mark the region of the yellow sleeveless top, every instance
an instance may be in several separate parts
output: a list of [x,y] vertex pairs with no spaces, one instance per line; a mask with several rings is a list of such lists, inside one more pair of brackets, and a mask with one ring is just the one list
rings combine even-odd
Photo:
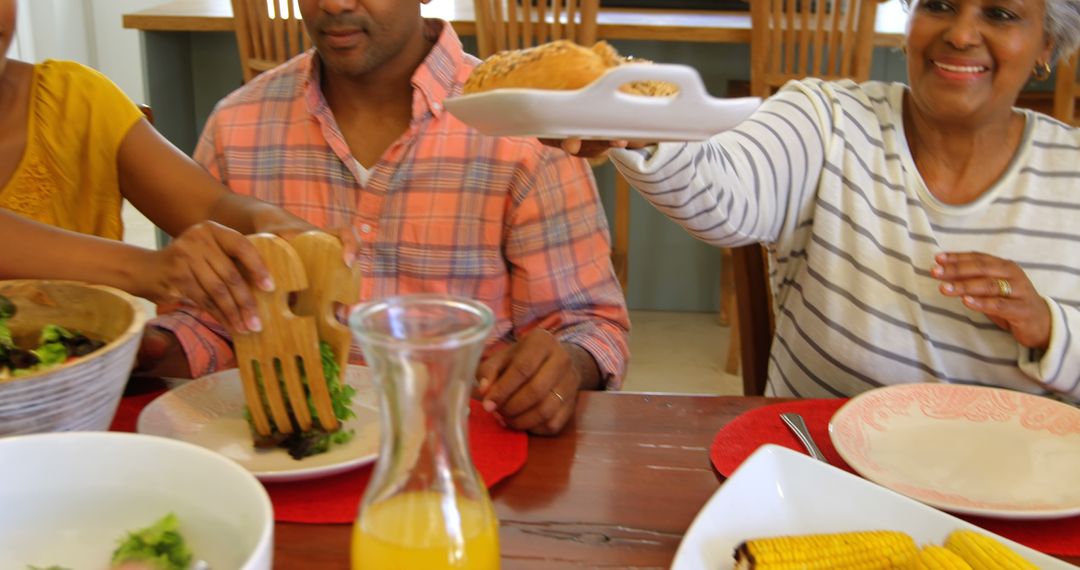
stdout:
[[123,235],[121,216],[122,196],[119,189],[117,157],[120,144],[130,129],[143,115],[117,86],[98,72],[77,63],[48,60],[35,66],[29,104],[27,141],[24,153],[12,177],[0,190],[0,207],[53,226],[112,239],[121,239]]

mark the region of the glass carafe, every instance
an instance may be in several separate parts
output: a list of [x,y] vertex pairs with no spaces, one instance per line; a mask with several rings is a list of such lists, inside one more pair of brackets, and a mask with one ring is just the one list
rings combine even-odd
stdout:
[[352,545],[352,570],[425,569],[495,569],[499,567],[498,524],[487,491],[470,458],[467,435],[468,399],[473,386],[477,365],[494,320],[491,311],[481,303],[443,296],[417,295],[391,298],[361,306],[350,316],[350,326],[371,370],[380,394],[381,411],[380,453],[354,526]]

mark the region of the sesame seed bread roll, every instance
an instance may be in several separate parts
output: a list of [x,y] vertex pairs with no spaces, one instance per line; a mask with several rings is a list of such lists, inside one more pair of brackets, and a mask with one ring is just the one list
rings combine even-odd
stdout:
[[[465,95],[506,88],[521,88],[555,90],[575,90],[587,86],[608,70],[617,66],[651,64],[649,60],[621,57],[612,45],[602,41],[598,42],[590,49],[566,40],[559,40],[528,49],[504,51],[491,56],[475,68],[463,88]],[[671,83],[660,81],[634,81],[620,87],[620,91],[637,95],[660,97],[675,95],[679,88]]]
[[577,90],[591,83],[606,71],[609,66],[597,52],[565,40],[560,40],[531,48],[499,52],[485,60],[473,71],[463,88],[464,95],[506,88],[523,88],[557,90]]

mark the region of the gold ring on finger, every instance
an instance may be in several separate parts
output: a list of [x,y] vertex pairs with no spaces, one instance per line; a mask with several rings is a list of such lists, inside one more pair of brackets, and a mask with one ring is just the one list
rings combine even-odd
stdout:
[[565,398],[554,389],[551,389],[550,392],[559,400],[561,404],[565,403]]
[[1012,293],[1012,289],[1011,285],[1008,280],[1004,279],[996,279],[996,283],[998,287],[999,295],[1000,297],[1007,298],[1011,297]]

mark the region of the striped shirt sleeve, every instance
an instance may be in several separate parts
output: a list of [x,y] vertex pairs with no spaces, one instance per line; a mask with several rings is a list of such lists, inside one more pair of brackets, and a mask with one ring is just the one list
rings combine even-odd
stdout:
[[1047,349],[1040,354],[1020,346],[1019,366],[1026,374],[1044,384],[1051,390],[1066,395],[1075,401],[1080,401],[1080,344],[1075,333],[1080,332],[1080,311],[1075,307],[1065,305],[1044,296],[1051,313],[1051,337]]
[[827,133],[831,128],[828,122],[835,113],[834,102],[793,82],[784,90],[764,102],[760,108],[737,128],[700,143],[662,143],[650,150],[613,150],[612,160],[632,185],[658,209],[698,239],[717,246],[732,247],[757,242],[774,242],[783,231],[796,226],[801,208],[814,199],[815,188],[825,164]]

